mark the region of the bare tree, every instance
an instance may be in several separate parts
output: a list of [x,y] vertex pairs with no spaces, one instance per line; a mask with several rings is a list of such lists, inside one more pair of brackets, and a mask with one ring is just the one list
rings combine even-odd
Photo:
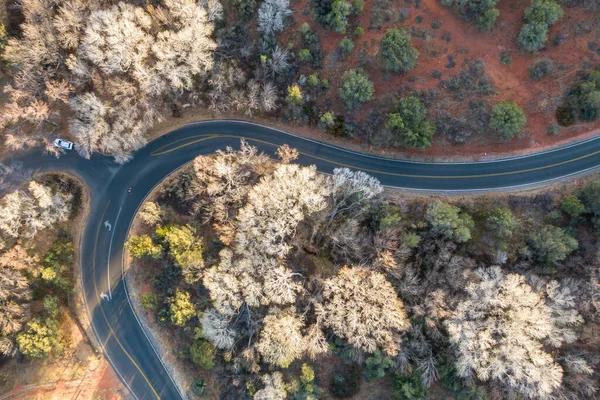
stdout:
[[279,372],[273,372],[273,373],[264,375],[260,378],[264,386],[264,387],[256,392],[254,396],[254,400],[285,400],[287,397],[287,393],[285,388],[285,384],[283,380],[283,375]]
[[338,275],[325,281],[323,291],[323,304],[316,305],[316,310],[320,323],[325,327],[330,327],[337,336],[347,339],[349,343],[361,350],[373,354],[379,347],[390,355],[398,354],[400,347],[400,333],[409,328],[410,324],[402,302],[398,297],[391,285],[382,274],[374,272],[366,267],[344,267],[339,271]]
[[160,222],[162,218],[162,214],[163,212],[159,205],[155,202],[148,201],[144,203],[142,209],[139,213],[139,216],[146,225],[153,226]]
[[226,316],[211,308],[203,313],[201,320],[202,330],[203,336],[210,340],[217,348],[222,349],[229,350],[233,347],[237,333],[230,325],[230,317]]
[[258,16],[259,20],[258,25],[258,29],[263,32],[269,34],[283,30],[285,26],[285,18],[293,13],[292,12],[289,7],[289,0],[265,0],[261,5],[258,11]]
[[295,309],[292,308],[285,310],[272,309],[270,314],[264,318],[259,340],[256,345],[265,362],[284,368],[296,359],[300,358],[305,351],[306,347],[305,339],[301,333],[304,323],[301,317],[296,314]]
[[290,249],[287,239],[294,231],[298,223],[308,215],[323,209],[326,205],[325,198],[328,192],[328,186],[323,177],[317,175],[315,167],[303,167],[293,164],[279,165],[272,175],[265,176],[248,194],[248,203],[240,211],[237,218],[238,226],[238,232],[236,236],[236,246],[246,254],[262,253],[277,257],[284,257]]
[[548,396],[561,385],[563,370],[543,348],[543,341],[551,335],[554,329],[551,308],[546,305],[544,299],[527,284],[523,276],[516,274],[504,275],[499,266],[476,270],[480,280],[469,284],[466,288],[467,296],[445,322],[452,343],[456,349],[458,357],[456,364],[459,375],[466,378],[474,376],[484,381],[494,379],[509,389],[530,397]]
[[333,205],[330,213],[329,222],[330,224],[337,215],[343,213],[347,214],[349,218],[355,218],[361,212],[363,207],[378,196],[383,190],[383,188],[377,179],[361,171],[353,171],[347,168],[335,168],[333,175],[333,185],[332,192]]

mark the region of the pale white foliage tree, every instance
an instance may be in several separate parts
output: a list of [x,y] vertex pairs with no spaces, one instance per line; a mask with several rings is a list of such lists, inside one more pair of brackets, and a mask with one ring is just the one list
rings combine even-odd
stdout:
[[400,347],[400,333],[411,326],[402,302],[398,297],[392,286],[386,279],[384,275],[373,271],[365,267],[344,267],[339,271],[338,275],[325,281],[323,289],[323,304],[317,304],[315,308],[320,322],[323,326],[332,329],[337,336],[347,339],[349,343],[359,349],[369,353],[374,353],[377,349],[381,349],[390,355],[398,354]]
[[545,294],[546,298],[546,303],[551,309],[552,326],[553,328],[546,339],[549,344],[555,347],[559,347],[564,344],[574,343],[577,339],[577,333],[573,329],[584,322],[582,317],[577,310],[577,298],[568,285],[562,285],[555,281],[551,281],[543,286],[541,293]]
[[230,316],[235,314],[243,304],[244,300],[241,293],[240,281],[236,273],[231,273],[233,258],[233,252],[228,248],[223,248],[219,254],[221,263],[206,270],[203,277],[203,284],[209,290],[212,303],[216,310],[223,315]]
[[153,226],[160,222],[162,220],[162,216],[163,212],[160,206],[155,202],[148,201],[144,203],[144,204],[140,212],[139,211],[139,216],[146,225]]
[[217,348],[221,349],[230,350],[234,345],[237,333],[230,325],[230,317],[221,314],[213,308],[211,308],[204,312],[201,319],[202,331],[203,336],[211,341]]
[[285,20],[292,12],[289,7],[289,0],[265,0],[259,8],[258,13],[259,22],[258,23],[258,29],[263,32],[269,34],[283,30],[285,26]]
[[68,217],[71,210],[71,195],[59,192],[52,194],[51,189],[33,181],[28,184],[28,193],[21,191],[16,191],[8,194],[0,200],[0,231],[9,236],[15,238],[22,237],[29,238],[33,238],[36,234],[38,230],[47,228],[53,226],[58,222],[65,221]]
[[97,149],[101,138],[109,132],[109,125],[106,120],[108,111],[108,106],[97,97],[95,93],[90,92],[74,97],[70,102],[71,109],[75,112],[75,117],[69,120],[70,131],[75,136],[77,145],[75,147],[76,151],[83,157],[89,159],[93,151]]
[[179,29],[161,31],[157,36],[152,48],[152,53],[156,60],[153,67],[154,73],[160,75],[167,82],[171,90],[188,90],[192,88],[194,76],[208,72],[212,67],[212,54],[216,47],[216,43],[212,40],[213,26],[209,21],[205,8],[194,0],[165,0],[165,5],[174,17],[174,25]]
[[[79,0],[68,0],[63,2],[58,9],[56,14],[53,19],[53,26],[56,31],[56,35],[61,47],[71,50],[76,49],[82,36],[82,32],[86,25],[90,6]],[[93,1],[87,3],[95,3]]]
[[285,164],[277,167],[273,174],[265,176],[248,192],[248,203],[240,211],[237,218],[238,226],[238,232],[236,236],[236,245],[243,253],[256,254],[265,254],[276,257],[283,257],[288,253],[290,246],[287,240],[294,231],[296,227],[306,216],[325,208],[326,204],[325,199],[329,189],[324,178],[318,175],[315,167],[301,167],[295,164]]
[[303,320],[296,312],[294,308],[283,310],[273,308],[269,314],[264,319],[258,342],[256,346],[264,361],[270,364],[278,366],[282,368],[286,368],[295,360],[301,357],[306,349],[306,341],[301,331],[304,326]]
[[267,304],[280,304],[293,303],[299,294],[303,292],[303,287],[301,283],[293,278],[300,275],[291,271],[289,268],[280,265],[275,268],[270,268],[265,272],[263,288],[264,296]]
[[318,324],[313,324],[309,326],[305,333],[305,339],[306,353],[310,358],[314,359],[319,355],[328,353],[330,351],[330,347],[322,330]]
[[[270,112],[278,107],[278,97],[277,88],[273,82],[266,80],[260,82],[256,80],[248,80],[246,73],[238,66],[231,62],[215,62],[215,63],[208,80],[210,88],[208,95],[210,109],[219,112],[232,109],[251,115],[258,112]],[[284,66],[283,64],[278,64],[277,68]]]
[[90,16],[79,50],[80,56],[102,71],[105,75],[110,75],[122,73],[143,68],[153,41],[150,32],[152,25],[152,19],[143,9],[127,3],[119,3],[109,9],[95,11]]
[[206,8],[208,20],[214,23],[220,21],[224,18],[224,12],[222,3],[218,0],[200,0],[200,3]]
[[337,214],[343,213],[348,214],[350,218],[359,213],[364,205],[376,198],[379,194],[383,192],[383,187],[379,181],[375,178],[362,171],[353,171],[347,168],[336,168],[333,172],[333,183],[332,192],[333,204],[329,220],[330,224]]
[[3,197],[0,203],[0,230],[7,235],[14,238],[18,237],[20,229],[22,225],[22,216],[24,212],[24,208],[29,206],[28,198],[19,191],[15,191]]
[[[21,330],[29,317],[29,305],[25,303],[31,299],[31,293],[27,279],[21,271],[8,268],[0,267],[0,337],[13,335]],[[6,350],[0,350],[0,353],[9,354],[12,350],[12,339],[10,344],[4,343]]]
[[10,338],[4,337],[0,337],[0,354],[8,357],[12,355],[14,353],[14,349],[15,347],[13,342]]
[[287,393],[285,388],[285,384],[283,380],[283,375],[279,372],[273,372],[273,373],[264,375],[260,378],[264,386],[264,387],[256,392],[253,398],[255,400],[285,400],[287,397]]
[[475,376],[482,381],[495,380],[511,390],[516,391],[528,397],[541,397],[548,396],[561,385],[563,373],[562,369],[543,348],[543,343],[552,333],[554,329],[551,308],[546,305],[543,297],[532,289],[519,274],[504,275],[500,267],[490,267],[477,270],[479,281],[470,283],[466,288],[467,298],[458,304],[455,310],[445,322],[451,341],[457,352],[456,367],[459,375],[466,378]]
[[270,58],[267,63],[269,69],[273,75],[277,75],[282,73],[289,69],[289,63],[288,59],[289,55],[289,51],[287,49],[283,49],[277,45],[273,51]]

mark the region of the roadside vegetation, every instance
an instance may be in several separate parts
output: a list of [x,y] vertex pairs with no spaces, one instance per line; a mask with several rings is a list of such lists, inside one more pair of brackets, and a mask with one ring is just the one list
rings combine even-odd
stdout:
[[441,198],[405,197],[384,190],[376,178],[341,167],[330,176],[319,175],[314,168],[295,165],[296,151],[286,146],[277,149],[278,160],[268,158],[243,141],[239,149],[196,158],[191,165],[166,181],[139,213],[139,226],[126,244],[135,260],[133,273],[153,282],[141,294],[142,306],[173,337],[177,337],[178,357],[197,378],[189,389],[209,397],[271,399],[370,398],[373,389],[379,398],[504,398],[512,394],[529,398],[588,398],[598,391],[598,341],[591,336],[599,321],[600,270],[596,259],[600,186],[595,178],[574,189],[533,194],[480,197],[450,201]]
[[[82,380],[82,385],[87,386],[82,395],[91,395],[101,377],[104,363],[99,359],[79,326],[79,311],[75,304],[81,304],[74,287],[74,263],[75,251],[73,237],[78,227],[73,225],[74,220],[80,222],[83,194],[78,182],[62,175],[46,174],[38,176],[34,179],[16,166],[2,166],[1,185],[3,192],[0,202],[0,392],[4,394],[19,386],[47,384],[51,387],[58,378],[66,380]],[[20,176],[24,181],[17,189],[8,184],[8,180]]]
[[[177,125],[176,118],[239,116],[305,127],[365,144],[398,149],[417,154],[450,155],[513,150],[548,144],[594,129],[599,106],[590,87],[600,64],[600,43],[593,28],[600,18],[594,1],[537,0],[517,5],[502,1],[422,0],[312,0],[296,3],[285,0],[175,0],[123,2],[25,0],[12,8],[0,25],[0,82],[4,95],[0,104],[0,127],[4,146],[10,151],[20,151],[42,144],[49,153],[61,154],[51,141],[59,135],[72,139],[79,154],[87,158],[97,152],[112,155],[119,164],[128,161],[132,152],[146,144],[148,134],[158,123]],[[419,100],[420,116],[403,128],[396,107],[408,99]]]

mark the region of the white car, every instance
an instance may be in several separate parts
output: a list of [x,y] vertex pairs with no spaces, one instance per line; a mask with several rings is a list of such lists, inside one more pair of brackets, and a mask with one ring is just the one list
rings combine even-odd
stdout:
[[72,142],[60,139],[55,139],[54,142],[54,146],[60,148],[68,150],[72,150],[73,146],[73,144]]

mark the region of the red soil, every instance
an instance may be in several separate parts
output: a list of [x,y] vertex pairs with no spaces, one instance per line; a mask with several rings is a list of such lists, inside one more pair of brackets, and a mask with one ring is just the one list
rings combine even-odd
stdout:
[[[295,23],[281,35],[280,42],[285,45],[288,41],[296,44],[295,50],[299,51],[299,26],[306,21],[319,35],[326,55],[321,70],[316,71],[304,65],[300,72],[306,75],[314,73],[330,80],[330,89],[318,102],[322,108],[328,100],[337,114],[346,114],[337,93],[343,73],[349,69],[361,65],[375,85],[374,99],[364,104],[356,115],[351,116],[358,124],[365,123],[372,112],[386,113],[391,110],[398,95],[405,95],[414,90],[436,89],[439,95],[435,101],[456,116],[467,108],[468,99],[461,101],[454,99],[455,92],[438,88],[439,80],[432,78],[431,73],[436,70],[442,72],[442,79],[449,79],[476,60],[482,60],[486,66],[485,70],[495,86],[498,93],[485,97],[491,106],[507,99],[519,104],[527,114],[528,122],[522,133],[509,142],[500,142],[490,134],[470,138],[466,145],[453,145],[437,134],[432,145],[426,151],[402,150],[409,155],[453,157],[458,156],[477,157],[487,153],[515,153],[553,146],[599,133],[600,122],[581,124],[561,129],[560,135],[548,135],[546,129],[554,119],[554,112],[566,90],[577,77],[577,72],[600,63],[600,55],[587,49],[587,42],[598,40],[600,36],[596,22],[598,15],[586,11],[581,7],[565,8],[565,17],[549,30],[547,49],[534,54],[520,50],[517,44],[516,37],[523,24],[522,19],[523,12],[530,2],[521,0],[504,0],[499,2],[500,15],[493,30],[488,33],[479,33],[454,10],[442,5],[436,0],[423,0],[419,10],[401,0],[392,0],[392,8],[409,8],[410,14],[404,23],[384,24],[382,30],[368,29],[375,1],[366,2],[362,14],[350,22],[348,32],[352,31],[354,26],[362,26],[366,32],[359,39],[350,34],[337,34],[323,28],[314,21],[312,13],[303,14],[302,9],[312,10],[312,0],[292,1]],[[411,43],[420,50],[417,67],[405,74],[389,74],[383,68],[378,54],[380,41],[386,29],[402,27],[410,30],[413,25],[437,34],[435,38],[423,40],[414,37]],[[538,81],[531,81],[527,69],[537,58],[550,57],[557,67],[554,72]],[[343,37],[353,37],[355,48],[345,60],[334,54]],[[499,53],[504,50],[513,58],[510,65],[500,64]],[[565,35],[564,44],[554,47],[551,42],[560,31]],[[577,26],[585,21],[592,28],[590,33],[581,32]],[[456,63],[454,68],[446,69],[447,55],[452,55]],[[452,36],[450,43],[442,39],[443,32],[450,32]],[[359,55],[362,49],[368,54],[367,60],[360,61]],[[435,30],[430,26],[434,21],[442,21],[440,28]],[[428,110],[432,116],[438,112],[435,105]],[[414,18],[422,15],[422,22],[417,25]]]

